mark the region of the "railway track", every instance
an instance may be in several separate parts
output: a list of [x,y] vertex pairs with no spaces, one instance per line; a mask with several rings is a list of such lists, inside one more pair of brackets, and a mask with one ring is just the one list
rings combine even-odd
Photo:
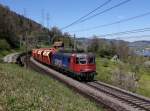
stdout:
[[116,98],[121,102],[126,103],[126,104],[135,108],[140,111],[150,111],[150,99],[146,98],[142,96],[140,96],[136,94],[123,90],[119,88],[115,87],[109,85],[98,81],[93,81],[95,82],[91,82],[87,83],[89,86],[101,92],[103,92],[109,96]]
[[[54,78],[57,75],[56,79],[57,78],[58,78],[65,83],[72,87],[76,89],[83,94],[84,94],[89,97],[93,99],[97,102],[101,104],[101,103],[104,104],[107,108],[107,106],[113,110],[118,111],[150,111],[150,99],[139,95],[137,94],[132,93],[121,89],[107,84],[103,83],[99,81],[88,82],[86,83],[81,83],[77,81],[71,79],[62,75],[63,74],[57,74],[60,72],[57,72],[37,62],[32,59],[31,59],[30,63],[30,67],[35,68],[33,69],[38,69],[39,72],[43,72],[45,69],[47,73],[48,72],[53,73]],[[20,55],[16,53],[17,54],[11,54],[5,57],[5,62],[16,62],[18,57],[20,56],[22,60],[22,55],[24,55],[25,54]],[[63,76],[64,77],[59,77],[59,76]],[[49,70],[51,71],[48,71]]]
[[35,68],[36,66],[36,69],[41,70],[39,71],[43,70],[50,74],[56,78],[63,82],[69,86],[70,86],[81,93],[96,101],[98,104],[102,104],[106,106],[107,107],[111,108],[112,110],[119,111],[150,111],[150,99],[139,95],[135,94],[132,93],[121,89],[104,83],[97,81],[84,83],[76,81],[71,78],[67,77],[60,73],[50,68],[39,63],[32,58],[30,58],[30,61]]

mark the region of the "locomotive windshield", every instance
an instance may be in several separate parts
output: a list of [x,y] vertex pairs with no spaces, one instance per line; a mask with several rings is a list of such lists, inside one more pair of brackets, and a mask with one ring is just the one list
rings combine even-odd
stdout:
[[78,62],[78,64],[87,64],[87,62],[86,58],[77,58]]
[[86,59],[77,57],[76,60],[76,64],[86,64]]
[[94,64],[95,62],[95,58],[93,57],[77,57],[76,60],[76,64]]

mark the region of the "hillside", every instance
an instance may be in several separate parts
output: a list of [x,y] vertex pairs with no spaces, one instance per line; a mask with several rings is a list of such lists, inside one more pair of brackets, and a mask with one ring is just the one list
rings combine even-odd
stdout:
[[136,42],[132,42],[128,45],[131,47],[137,49],[142,50],[146,48],[150,48],[150,41],[134,41]]
[[44,32],[44,34],[48,32],[48,30],[36,22],[23,16],[24,15],[20,15],[12,11],[7,7],[2,5],[0,5],[0,43],[4,43],[2,44],[0,44],[0,48],[3,49],[18,48],[19,46],[19,42],[20,40],[24,41],[25,39],[25,33],[28,37],[30,36],[34,36],[38,34],[43,34]]
[[36,111],[102,111],[102,109],[97,106],[94,102],[92,102],[78,94],[73,91],[65,86],[61,83],[51,78],[47,75],[42,75],[36,72],[31,70],[27,70],[16,65],[10,64],[4,64],[0,63],[0,71],[1,69],[0,76],[0,82],[1,80],[0,89],[0,111],[25,111],[29,110]]
[[26,46],[25,41],[26,38],[24,37],[28,37],[28,48],[32,49],[34,47],[49,47],[56,41],[60,40],[64,42],[66,47],[73,47],[73,40],[69,33],[64,32],[64,33],[57,27],[55,26],[50,29],[46,28],[40,24],[36,22],[35,21],[25,17],[24,16],[10,10],[9,7],[4,6],[0,4],[0,49],[5,51],[7,50],[19,48],[21,46]]
[[[137,55],[138,54],[143,55],[148,54],[146,55],[150,55],[150,50],[149,52],[150,46],[150,41],[140,41],[130,42],[121,40],[109,39],[102,38],[98,38],[98,40],[106,43],[107,44],[114,43],[115,44],[122,43],[126,43],[129,47],[130,48],[136,51],[138,51]],[[88,38],[78,38],[78,40],[77,38],[78,42],[82,43],[82,45],[81,43],[82,47],[88,47],[92,41],[92,39]],[[144,53],[143,51],[144,49]]]
[[[146,48],[150,47],[150,41],[140,41],[130,42],[122,40],[110,39],[103,38],[99,38],[99,40],[104,41],[108,43],[113,42],[115,43],[120,42],[124,42],[129,43],[127,44],[131,47],[138,48],[144,48],[148,47]],[[78,38],[76,39],[80,42],[87,43],[91,43],[89,42],[93,39],[89,38]]]

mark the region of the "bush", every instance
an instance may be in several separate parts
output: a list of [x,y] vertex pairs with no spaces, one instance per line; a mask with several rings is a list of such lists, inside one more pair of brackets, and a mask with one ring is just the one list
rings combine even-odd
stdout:
[[0,63],[3,63],[3,59],[1,57],[0,59]]
[[0,42],[0,49],[3,50],[9,50],[10,49],[10,45],[8,43],[5,39],[1,39]]
[[108,67],[109,63],[110,62],[106,59],[103,60],[103,65],[104,67]]
[[143,67],[144,65],[144,70],[150,74],[150,61],[145,61],[147,62],[144,62]]
[[144,67],[146,68],[150,68],[150,61],[146,61],[145,63],[144,61]]
[[115,53],[112,49],[108,48],[104,49],[99,49],[99,56],[103,58],[109,58],[109,59],[115,55]]
[[115,85],[126,90],[129,90],[135,92],[138,86],[137,75],[135,72],[130,72],[127,70],[126,70],[124,65],[120,65],[119,67],[115,69],[111,72],[112,74],[112,78],[111,78],[114,85]]

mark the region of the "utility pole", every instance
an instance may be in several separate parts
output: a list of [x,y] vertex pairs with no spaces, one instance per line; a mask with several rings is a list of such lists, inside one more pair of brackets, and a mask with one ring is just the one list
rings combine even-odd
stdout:
[[[47,28],[50,29],[49,23],[50,17],[48,12],[46,17],[47,21]],[[50,36],[48,34],[48,42],[50,46]]]
[[45,12],[43,8],[41,11],[41,23],[44,27],[45,21]]
[[[20,41],[19,39],[20,43],[20,48],[21,50],[21,46],[23,45],[23,36],[25,35],[20,35]],[[26,8],[23,8],[22,16],[23,15],[25,18],[26,14]]]
[[74,51],[76,51],[76,38],[74,33]]
[[25,18],[26,14],[26,8],[23,8],[23,15]]
[[22,40],[22,36],[20,36],[20,48],[21,50]]
[[48,34],[48,42],[50,46],[51,44],[51,38]]
[[47,18],[46,16],[47,22],[47,27],[49,30],[50,26],[49,28],[49,23],[50,17],[48,12],[47,14]]
[[28,68],[28,43],[27,30],[25,33],[25,42],[26,46],[25,46],[26,58],[25,56],[26,65],[25,66],[27,70]]
[[55,33],[54,35],[51,39],[51,44],[53,44],[54,40],[57,36]]
[[[26,63],[25,68],[28,69],[28,43],[27,30],[27,26],[24,30],[24,35],[23,33],[25,40],[25,54],[26,52],[25,61],[25,65]],[[24,11],[23,14],[25,18],[26,15],[26,9],[24,7]]]

